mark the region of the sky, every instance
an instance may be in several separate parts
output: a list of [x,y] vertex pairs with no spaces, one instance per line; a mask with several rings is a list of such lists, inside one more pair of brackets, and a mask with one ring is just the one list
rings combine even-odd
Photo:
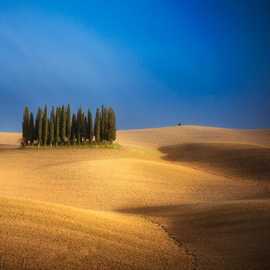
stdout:
[[113,107],[117,114],[117,125],[119,129],[155,127],[174,125],[178,123],[216,126],[234,128],[270,128],[270,1],[232,0],[209,1],[193,0],[180,1],[166,0],[109,1],[101,0],[84,1],[74,0],[57,1],[41,0],[14,0],[0,1],[0,131],[17,131],[21,129],[21,120],[23,108],[26,104],[35,112],[39,106],[69,104],[75,110],[81,105],[85,110],[90,107],[93,112],[102,104]]

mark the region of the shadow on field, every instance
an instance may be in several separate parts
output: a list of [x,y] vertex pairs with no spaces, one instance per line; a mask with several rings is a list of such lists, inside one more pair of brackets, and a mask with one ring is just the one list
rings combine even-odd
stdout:
[[164,155],[165,160],[182,162],[183,163],[188,163],[192,166],[202,168],[210,172],[218,173],[227,176],[234,176],[246,179],[255,180],[270,180],[270,148],[255,145],[224,143],[190,143],[188,144],[184,144],[161,147],[159,149]]

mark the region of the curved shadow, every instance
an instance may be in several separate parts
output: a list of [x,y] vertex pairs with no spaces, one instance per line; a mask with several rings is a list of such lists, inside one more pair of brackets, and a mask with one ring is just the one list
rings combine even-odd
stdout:
[[161,147],[158,149],[166,156],[162,157],[166,160],[188,163],[192,166],[204,169],[210,172],[216,173],[231,177],[236,177],[253,180],[270,180],[270,148],[263,147],[255,145],[226,143],[188,143],[184,144]]

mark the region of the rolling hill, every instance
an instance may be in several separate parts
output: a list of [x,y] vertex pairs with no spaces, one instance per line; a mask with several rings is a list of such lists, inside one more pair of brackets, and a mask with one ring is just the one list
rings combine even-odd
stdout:
[[28,149],[24,150],[18,149],[19,134],[0,133],[0,237],[3,241],[0,247],[1,263],[8,269],[16,269],[17,265],[25,264],[25,269],[117,269],[270,269],[269,248],[270,202],[269,198],[270,190],[270,130],[238,130],[193,126],[184,126],[154,129],[118,131],[119,149]]

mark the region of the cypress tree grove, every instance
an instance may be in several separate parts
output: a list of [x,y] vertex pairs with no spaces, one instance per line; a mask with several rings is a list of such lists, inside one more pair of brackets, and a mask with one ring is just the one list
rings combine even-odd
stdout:
[[23,143],[27,145],[37,144],[38,146],[43,145],[54,145],[56,146],[60,144],[84,144],[88,143],[91,144],[94,138],[96,143],[107,142],[112,143],[116,138],[116,119],[114,111],[110,106],[109,108],[102,106],[101,109],[97,107],[95,119],[93,119],[89,108],[86,115],[80,106],[77,113],[73,113],[71,118],[70,104],[66,108],[64,105],[55,109],[53,106],[48,118],[48,109],[45,104],[44,111],[39,107],[35,119],[33,114],[28,107],[25,107],[23,115],[22,129]]
[[24,109],[23,122],[22,126],[23,132],[23,140],[26,145],[29,143],[29,137],[30,137],[29,135],[30,131],[29,133],[30,121],[30,112],[28,107],[26,106]]
[[95,124],[94,130],[95,140],[96,143],[100,143],[101,137],[101,118],[100,111],[99,107],[96,111]]
[[43,111],[42,126],[42,141],[43,145],[47,145],[48,141],[48,114],[47,107],[45,104],[44,113]]

